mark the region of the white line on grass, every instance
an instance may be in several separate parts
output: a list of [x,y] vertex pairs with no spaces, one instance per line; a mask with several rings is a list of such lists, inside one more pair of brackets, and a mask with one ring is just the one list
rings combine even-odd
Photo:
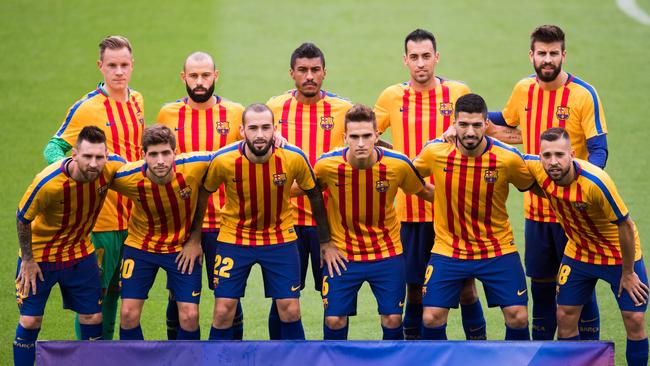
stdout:
[[616,0],[617,5],[624,13],[638,21],[640,23],[646,25],[650,25],[650,16],[640,7],[637,5],[635,0]]

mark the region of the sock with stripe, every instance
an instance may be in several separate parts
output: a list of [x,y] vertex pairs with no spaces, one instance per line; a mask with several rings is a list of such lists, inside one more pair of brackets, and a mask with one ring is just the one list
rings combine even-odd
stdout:
[[234,334],[233,328],[232,326],[228,328],[224,329],[218,329],[213,326],[212,325],[209,336],[209,340],[233,340]]
[[120,339],[123,340],[144,340],[142,329],[140,324],[138,324],[135,328],[129,329],[125,329],[121,327],[120,328]]
[[382,325],[383,338],[381,339],[386,340],[404,340],[404,329],[402,325],[396,328],[388,328]]
[[528,324],[526,327],[522,328],[512,328],[506,325],[505,340],[519,340],[521,341],[526,340],[530,340],[530,335],[529,328]]
[[243,309],[241,305],[241,301],[238,301],[235,316],[233,320],[233,327],[234,339],[237,340],[243,340],[244,324],[244,318]]
[[553,340],[557,326],[555,297],[556,295],[556,282],[541,282],[531,281],[531,293],[533,301],[532,310],[532,340]]
[[34,365],[35,359],[35,343],[41,328],[33,329],[25,329],[18,323],[15,334],[15,338],[13,344],[13,350],[14,364],[17,366],[29,365],[30,366]]
[[278,311],[276,301],[272,300],[271,308],[270,309],[268,321],[269,337],[270,340],[278,340],[282,339],[281,328],[281,322]]
[[334,329],[329,328],[325,323],[323,326],[324,340],[347,340],[348,336],[349,324],[348,322],[343,328],[334,330]]
[[166,312],[167,340],[176,340],[178,336],[178,332],[180,328],[179,315],[177,303],[172,297],[171,293],[170,293],[167,305]]
[[478,299],[475,303],[466,305],[461,304],[461,314],[463,327],[467,340],[487,340],[486,329],[486,323],[480,301]]
[[80,334],[82,340],[103,340],[103,327],[102,322],[98,324],[80,324]]
[[301,319],[293,322],[281,322],[281,340],[305,340],[305,335]]
[[423,307],[422,303],[413,303],[407,301],[405,306],[404,321],[403,319],[404,338],[407,340],[415,340],[420,339],[420,336],[422,324],[422,319]]
[[179,327],[177,338],[177,340],[200,340],[200,327],[198,328],[194,331],[187,331],[181,327]]
[[423,324],[421,338],[424,340],[447,340],[447,336],[446,331],[447,324],[437,327],[428,327]]
[[591,301],[584,305],[581,314],[578,326],[581,340],[598,340],[600,337],[600,323],[599,310],[596,297],[596,293],[594,289],[591,300]]
[[648,357],[649,351],[648,338],[646,337],[645,339],[639,340],[634,341],[634,340],[627,339],[626,350],[626,360],[629,366],[644,366],[648,365]]

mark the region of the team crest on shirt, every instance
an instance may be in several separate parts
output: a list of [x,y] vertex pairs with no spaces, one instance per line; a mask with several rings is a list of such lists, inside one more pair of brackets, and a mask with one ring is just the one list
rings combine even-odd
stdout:
[[389,189],[390,185],[388,180],[378,180],[380,181],[376,181],[376,185],[375,187],[377,191],[381,193],[385,192]]
[[143,112],[138,111],[137,113],[136,111],[136,118],[137,118],[139,123],[144,126],[145,122],[144,117],[142,113]]
[[327,298],[323,298],[322,300],[323,302],[323,306],[326,310],[327,309],[329,304],[328,305],[328,300]]
[[213,280],[213,285],[215,289],[216,289],[216,288],[219,284],[219,278],[215,276]]
[[109,188],[108,185],[103,185],[105,186],[98,187],[96,191],[98,195],[103,196],[106,194]]
[[578,211],[580,211],[582,212],[587,210],[588,209],[588,205],[586,203],[582,202],[571,202],[572,206]]
[[334,126],[334,117],[332,116],[326,117],[328,116],[322,116],[321,118],[320,127],[327,131],[332,130]]
[[556,110],[556,116],[558,119],[559,120],[566,120],[569,118],[570,114],[570,108],[566,106],[558,106]]
[[219,121],[216,126],[216,130],[220,135],[224,135],[224,136],[228,134],[230,130],[229,123],[228,121]]
[[283,186],[286,182],[287,180],[286,173],[274,173],[273,176],[273,183],[277,186]]
[[439,111],[442,116],[448,117],[453,115],[454,107],[453,108],[453,103],[449,102],[447,103],[439,103]]
[[484,174],[484,179],[486,183],[492,184],[496,183],[496,182],[498,178],[498,171],[496,170],[486,170]]
[[179,191],[180,197],[181,199],[186,200],[190,198],[191,196],[192,190],[190,186],[184,188]]

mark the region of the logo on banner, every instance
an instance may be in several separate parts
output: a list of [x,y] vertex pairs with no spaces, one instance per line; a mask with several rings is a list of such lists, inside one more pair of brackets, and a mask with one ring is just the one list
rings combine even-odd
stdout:
[[449,117],[453,115],[453,111],[454,111],[453,107],[453,103],[449,102],[450,103],[440,103],[439,106],[439,111],[442,116]]
[[216,127],[216,131],[221,135],[226,135],[228,134],[230,130],[228,121],[218,121]]

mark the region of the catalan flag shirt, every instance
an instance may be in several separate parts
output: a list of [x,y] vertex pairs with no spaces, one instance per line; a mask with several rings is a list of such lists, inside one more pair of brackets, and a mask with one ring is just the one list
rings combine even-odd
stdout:
[[[566,84],[555,90],[548,91],[541,88],[535,74],[523,79],[516,84],[508,101],[503,110],[503,116],[507,124],[513,127],[520,126],[522,131],[524,150],[525,154],[539,155],[540,135],[549,128],[556,127],[562,127],[566,129],[570,136],[572,146],[576,153],[576,157],[584,160],[588,159],[587,140],[593,137],[607,133],[606,123],[601,103],[596,91],[592,86],[575,76],[569,74]],[[525,196],[524,206],[526,218],[534,221],[545,222],[557,222],[555,214],[550,208],[547,200],[528,192]]]
[[[297,101],[296,96],[297,91],[295,89],[270,99],[267,104],[272,111],[277,122],[276,127],[278,132],[292,144],[301,149],[306,155],[310,165],[314,166],[318,157],[334,148],[344,146],[345,115],[352,105],[349,100],[325,91],[321,91],[321,99],[315,104],[303,104]],[[291,198],[296,225],[315,226],[316,222],[313,218],[309,201],[305,196]]]
[[222,242],[247,246],[269,245],[289,242],[297,239],[290,201],[290,189],[295,180],[302,190],[310,190],[316,186],[314,174],[305,154],[295,146],[287,144],[284,148],[274,148],[270,159],[264,163],[251,163],[245,155],[246,141],[240,141],[223,148],[216,152],[207,174],[204,188],[213,193],[222,183],[225,187],[226,203],[222,211],[222,220],[218,240]]
[[[628,218],[629,212],[609,175],[601,169],[584,160],[578,159],[573,160],[576,176],[569,186],[561,186],[556,184],[548,177],[538,156],[526,155],[526,162],[532,174],[548,198],[550,205],[567,235],[568,239],[564,254],[569,257],[582,262],[604,265],[621,265],[622,261],[617,224]],[[635,249],[635,261],[641,259],[642,254],[638,232],[634,225]]]
[[[139,92],[129,89],[128,102],[119,102],[110,97],[103,87],[103,83],[100,83],[97,88],[83,97],[70,108],[61,126],[55,136],[64,140],[73,147],[82,128],[88,126],[95,126],[103,130],[107,139],[107,146],[110,153],[118,155],[131,162],[141,159],[141,135],[145,126],[143,98]],[[117,193],[109,191],[107,199],[93,230],[97,232],[107,231],[126,230],[132,203]]]
[[[438,78],[440,84],[435,88],[425,92],[418,92],[413,89],[409,81],[388,87],[379,97],[374,108],[380,133],[384,133],[387,129],[391,128],[394,149],[405,154],[411,159],[415,158],[420,152],[427,141],[432,140],[439,136],[453,123],[455,101],[461,96],[470,93],[470,88],[460,82]],[[433,204],[415,196],[398,191],[396,202],[398,220],[406,222],[433,222]]]
[[516,248],[506,209],[506,203],[510,183],[521,191],[529,189],[535,182],[527,167],[521,154],[513,147],[486,136],[488,142],[484,153],[477,157],[464,156],[456,146],[440,140],[434,140],[428,143],[413,163],[422,176],[433,176],[435,188],[434,210],[436,219],[434,223],[435,241],[432,252],[445,256],[467,260],[474,260],[492,258],[515,252]]
[[63,263],[78,260],[94,252],[94,247],[90,239],[90,233],[100,212],[114,175],[125,162],[121,157],[110,155],[100,176],[94,181],[83,183],[75,181],[68,173],[67,166],[72,159],[68,158],[50,165],[37,175],[20,201],[16,217],[25,224],[31,223],[32,239],[32,250],[35,262],[45,263]]
[[[244,107],[240,104],[236,103],[215,95],[216,104],[210,108],[204,110],[192,109],[188,103],[188,96],[176,102],[164,105],[160,111],[157,119],[158,123],[165,125],[174,131],[177,139],[177,153],[183,153],[199,151],[215,151],[240,139],[240,128]],[[209,197],[208,206],[204,218],[203,231],[217,231],[220,226],[220,211],[225,203],[225,191],[222,185],[214,194]]]
[[134,208],[128,226],[129,235],[125,241],[126,245],[145,251],[155,253],[173,253],[181,251],[185,243],[189,238],[198,200],[198,195],[211,159],[211,154],[206,152],[197,152],[177,155],[174,164],[173,170],[174,176],[171,182],[163,185],[156,184],[146,176],[147,166],[143,160],[125,165],[117,172],[111,188],[131,199],[134,203]]
[[370,169],[355,169],[348,161],[346,155],[349,148],[339,149],[324,155],[316,162],[315,171],[321,188],[329,192],[328,216],[332,240],[342,254],[352,261],[371,261],[383,259],[402,254],[403,250],[400,238],[400,226],[394,207],[394,199],[399,189],[411,194],[419,193],[424,187],[424,182],[408,158],[404,155],[392,150],[375,147],[378,160]]

